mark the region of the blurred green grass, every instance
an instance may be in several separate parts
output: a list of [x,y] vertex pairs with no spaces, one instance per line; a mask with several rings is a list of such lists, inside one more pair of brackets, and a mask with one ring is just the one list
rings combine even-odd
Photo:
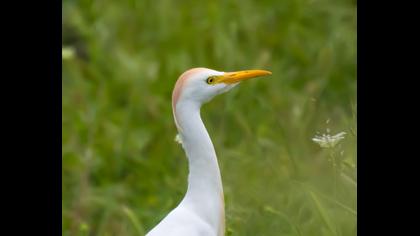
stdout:
[[[202,108],[202,116],[215,146],[222,174],[226,201],[227,235],[356,235],[356,103],[356,2],[345,0],[181,1],[159,0],[155,1],[63,0],[63,17],[62,128],[63,132],[62,157],[62,211],[63,235],[143,235],[180,202],[186,189],[187,163],[183,150],[174,140],[176,133],[171,111],[171,91],[176,80],[183,71],[193,67],[205,67],[225,71],[255,68],[267,69],[273,72],[272,76],[242,84],[227,94],[217,97]],[[330,159],[331,150],[321,148],[310,139],[318,132],[325,133],[327,128],[334,134],[342,131],[347,132],[346,138],[334,149],[337,160],[336,175]]]

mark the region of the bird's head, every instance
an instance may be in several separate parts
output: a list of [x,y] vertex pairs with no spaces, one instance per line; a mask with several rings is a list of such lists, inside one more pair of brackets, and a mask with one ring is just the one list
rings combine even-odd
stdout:
[[193,68],[185,72],[180,76],[175,85],[172,96],[172,106],[176,122],[176,110],[178,105],[184,103],[193,104],[199,107],[204,103],[207,102],[217,95],[228,91],[238,84],[242,81],[253,78],[271,74],[271,72],[264,70],[247,70],[232,72],[222,72],[206,68]]
[[200,105],[210,100],[217,95],[226,92],[244,80],[271,74],[271,72],[264,70],[248,70],[232,72],[222,72],[205,68],[193,68],[183,73],[176,82],[172,97],[173,108],[175,108],[177,103],[184,101],[188,101],[196,103]]

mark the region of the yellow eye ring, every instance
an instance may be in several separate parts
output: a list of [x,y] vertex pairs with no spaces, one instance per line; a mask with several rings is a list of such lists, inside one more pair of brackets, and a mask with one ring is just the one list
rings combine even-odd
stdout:
[[207,83],[208,84],[212,84],[216,81],[215,80],[214,76],[209,76],[211,77],[208,77],[206,81]]

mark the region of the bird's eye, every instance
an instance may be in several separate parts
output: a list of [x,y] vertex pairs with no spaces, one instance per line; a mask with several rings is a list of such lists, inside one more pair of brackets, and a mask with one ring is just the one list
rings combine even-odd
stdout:
[[206,81],[208,85],[209,84],[213,84],[215,80],[216,79],[212,76],[206,79],[208,80]]

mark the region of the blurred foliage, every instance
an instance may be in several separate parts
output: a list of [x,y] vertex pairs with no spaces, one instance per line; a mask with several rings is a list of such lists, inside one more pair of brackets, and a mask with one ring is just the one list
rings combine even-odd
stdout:
[[[63,61],[62,84],[62,141],[62,213],[63,235],[142,235],[160,221],[181,199],[186,190],[188,167],[183,150],[174,140],[176,133],[171,111],[171,91],[176,80],[183,71],[193,67],[205,67],[225,71],[256,68],[272,70],[273,76],[244,83],[230,92],[218,97],[202,108],[202,115],[214,143],[220,164],[225,192],[227,235],[356,235],[356,29],[356,1],[344,0],[266,0],[206,1],[134,0],[122,1],[100,0],[64,0],[62,11]],[[348,135],[333,149],[323,149],[310,140],[319,132],[324,134],[327,129],[333,134],[343,131]]]

